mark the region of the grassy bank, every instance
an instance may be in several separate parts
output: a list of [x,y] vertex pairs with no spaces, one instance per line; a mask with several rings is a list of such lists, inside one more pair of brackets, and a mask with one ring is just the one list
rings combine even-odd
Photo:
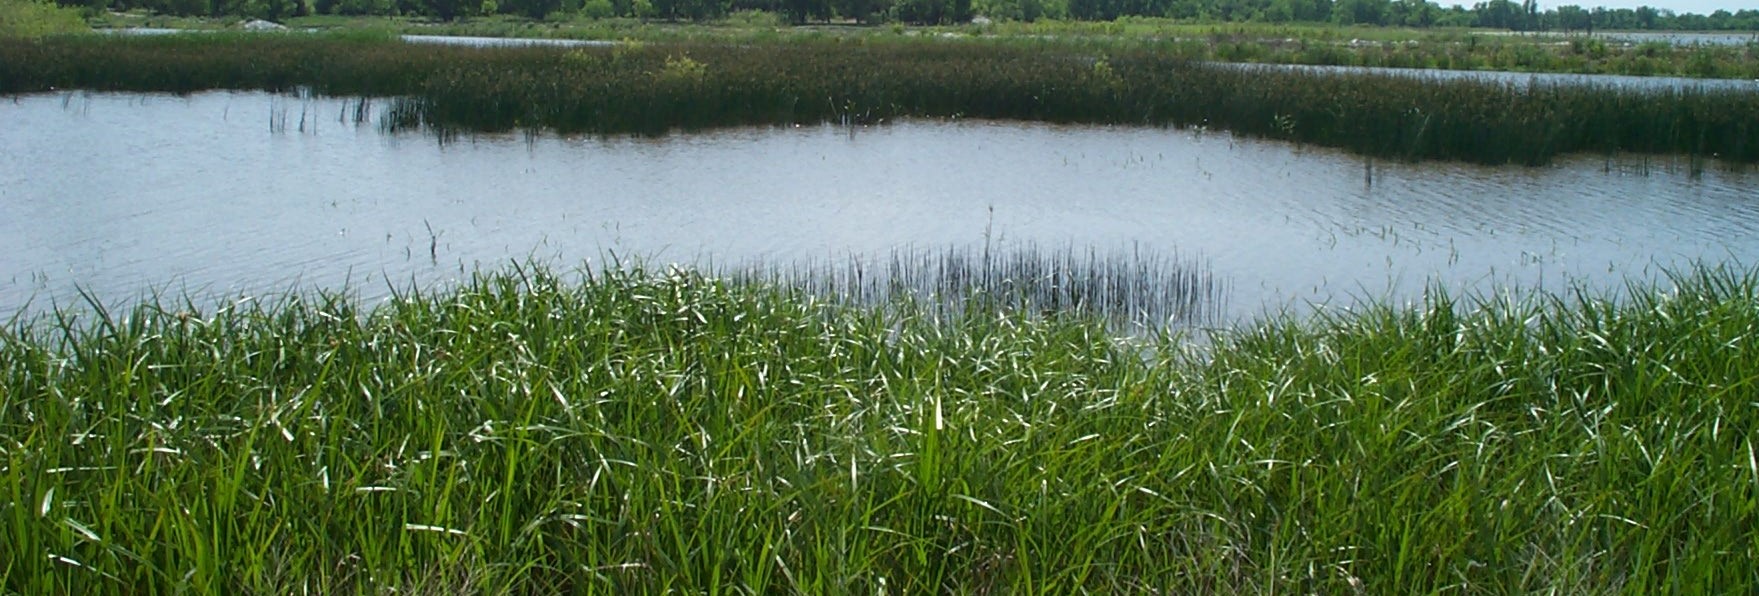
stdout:
[[404,96],[399,122],[445,130],[548,129],[571,133],[659,133],[682,128],[821,122],[875,123],[903,117],[974,118],[1201,127],[1334,147],[1386,158],[1541,164],[1562,153],[1624,151],[1714,157],[1743,164],[1759,160],[1759,93],[1744,91],[1649,90],[1571,85],[1517,85],[1471,80],[1427,80],[1393,75],[1328,73],[1201,64],[1147,50],[1097,55],[1056,49],[969,44],[875,44],[839,42],[730,46],[710,44],[634,44],[605,48],[463,48],[408,45],[371,35],[345,37],[211,35],[136,39],[64,38],[41,41],[0,41],[0,92],[25,92],[56,88],[185,92],[206,89],[312,89],[322,94]]
[[580,284],[528,269],[480,277],[452,291],[407,295],[369,310],[335,295],[237,303],[208,313],[153,303],[103,315],[65,313],[11,324],[0,338],[0,550],[0,586],[25,593],[218,592],[808,592],[1300,592],[1345,593],[1678,591],[1740,593],[1759,587],[1759,465],[1754,458],[1759,282],[1753,275],[1706,270],[1678,277],[1679,289],[1639,288],[1621,304],[1579,297],[1465,304],[1437,296],[1426,304],[1299,321],[1276,320],[1216,339],[1201,358],[1170,339],[1118,343],[1094,319],[977,312],[955,320],[832,304],[764,286],[731,285],[687,273],[602,272]]

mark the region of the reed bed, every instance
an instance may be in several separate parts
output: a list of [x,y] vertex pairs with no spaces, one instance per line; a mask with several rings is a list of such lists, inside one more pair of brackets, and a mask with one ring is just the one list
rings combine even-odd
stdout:
[[1219,323],[1228,287],[1201,260],[1166,257],[1138,245],[1127,250],[1048,248],[1029,242],[977,247],[955,246],[942,249],[900,248],[883,255],[852,254],[843,259],[808,260],[785,264],[762,261],[716,271],[713,275],[743,284],[759,284],[795,288],[817,297],[874,308],[909,303],[911,311],[942,320],[998,311],[1102,319],[1118,330],[1151,331]]
[[595,270],[573,283],[539,268],[481,274],[444,292],[406,292],[371,309],[335,293],[235,302],[210,310],[148,301],[116,312],[95,307],[14,319],[0,335],[0,587],[23,593],[529,592],[534,593],[1314,592],[1325,593],[1752,591],[1759,586],[1759,465],[1754,446],[1759,276],[1708,267],[1628,290],[1617,302],[1583,294],[1456,300],[1439,291],[1421,304],[1267,320],[1216,336],[1200,354],[1173,338],[1119,341],[1096,319],[999,312],[953,319],[818,300],[794,288],[727,282],[687,271]]
[[[1135,17],[1111,21],[1074,21],[1042,19],[1030,23],[1005,19],[986,24],[910,26],[787,25],[774,14],[747,11],[715,23],[669,23],[628,18],[547,18],[539,21],[510,15],[482,18],[470,17],[442,23],[423,18],[323,15],[287,18],[284,23],[295,29],[317,29],[329,34],[364,35],[402,34],[686,43],[758,44],[832,41],[884,44],[974,43],[1056,48],[1096,53],[1146,49],[1190,59],[1234,62],[1382,67],[1752,79],[1759,76],[1759,36],[1744,44],[1678,46],[1663,42],[1632,43],[1613,38],[1553,34],[1509,35],[1490,30],[1446,27],[1424,28],[1313,23],[1211,22]],[[93,17],[91,24],[98,28],[157,27],[212,31],[236,24],[235,20],[112,13]]]
[[144,39],[59,38],[40,41],[0,41],[0,92],[15,93],[61,88],[188,92],[206,89],[258,89],[398,97],[395,125],[449,132],[524,130],[607,134],[661,134],[678,129],[830,122],[864,125],[904,118],[979,118],[1208,128],[1345,149],[1377,157],[1542,165],[1557,155],[1580,152],[1678,154],[1743,163],[1759,162],[1759,90],[1627,89],[1609,86],[1495,83],[1481,80],[1434,80],[1392,75],[1307,72],[1197,63],[1146,49],[1099,55],[1046,47],[946,43],[888,44],[842,42],[736,45],[698,44],[659,45],[633,44],[608,48],[470,48],[415,46],[374,38],[334,39],[323,37],[214,35]]

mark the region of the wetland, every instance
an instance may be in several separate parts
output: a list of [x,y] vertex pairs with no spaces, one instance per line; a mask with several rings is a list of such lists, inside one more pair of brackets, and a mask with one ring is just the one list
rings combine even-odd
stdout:
[[0,219],[0,553],[0,587],[24,593],[250,592],[589,593],[1114,593],[1751,592],[1759,583],[1759,458],[1759,376],[1759,191],[1759,92],[1734,81],[1620,80],[1226,65],[1146,49],[858,41],[487,47],[403,44],[380,36],[249,36],[218,34],[0,40]]

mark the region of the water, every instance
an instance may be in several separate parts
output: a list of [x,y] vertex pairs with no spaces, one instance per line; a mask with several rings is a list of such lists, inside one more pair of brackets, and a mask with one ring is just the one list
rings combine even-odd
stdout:
[[1695,260],[1755,262],[1759,241],[1759,174],[1632,157],[1574,159],[1543,168],[1369,162],[1340,152],[1193,131],[984,122],[907,122],[876,128],[815,127],[743,129],[647,139],[507,135],[467,137],[444,144],[421,134],[391,135],[350,123],[357,102],[248,93],[208,93],[186,96],[73,93],[13,98],[0,106],[0,315],[78,303],[80,290],[117,304],[154,292],[209,298],[346,287],[368,302],[385,298],[389,287],[442,286],[474,271],[532,258],[568,266],[617,254],[692,264],[833,260],[913,248],[1037,245],[1108,251],[1137,250],[1203,264],[1228,287],[1224,316],[1237,321],[1271,310],[1368,298],[1414,299],[1432,281],[1466,291],[1519,287],[1560,290],[1575,282],[1605,289]]
[[1557,43],[1592,37],[1611,43],[1632,46],[1648,42],[1659,42],[1680,47],[1703,46],[1736,46],[1759,42],[1759,34],[1752,32],[1730,31],[1611,31],[1597,30],[1591,34],[1579,31],[1566,33],[1557,31],[1547,32],[1475,31],[1474,35],[1485,35],[1527,38],[1535,41]]
[[413,35],[406,34],[399,36],[402,41],[410,43],[467,46],[472,47],[516,47],[539,46],[562,47],[607,47],[617,45],[616,41],[537,38],[508,38],[465,36]]
[[1677,46],[1705,46],[1744,45],[1752,43],[1759,43],[1759,33],[1749,32],[1687,32],[1659,31],[1649,32],[1616,31],[1612,32],[1596,32],[1594,36],[1631,45],[1654,41],[1666,43]]
[[1525,88],[1535,85],[1575,85],[1609,87],[1650,91],[1689,90],[1729,90],[1759,93],[1759,80],[1687,78],[1679,77],[1560,73],[1528,73],[1504,71],[1476,71],[1445,69],[1420,69],[1344,66],[1224,63],[1217,63],[1244,69],[1286,70],[1325,73],[1352,74],[1383,74],[1439,81],[1463,79],[1473,79]]
[[[404,43],[450,45],[487,48],[496,47],[524,47],[535,46],[558,47],[605,47],[617,45],[616,41],[543,38],[523,38],[404,34],[398,36]],[[152,36],[213,33],[223,31],[238,32],[238,29],[218,30],[163,28],[148,27],[130,27],[126,28],[96,29],[97,33],[115,35]],[[266,32],[271,34],[279,32],[316,33],[318,29],[300,29],[296,30],[271,30]]]

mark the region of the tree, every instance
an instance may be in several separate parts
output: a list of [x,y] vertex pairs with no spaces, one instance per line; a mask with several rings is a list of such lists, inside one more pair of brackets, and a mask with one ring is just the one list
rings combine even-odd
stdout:
[[481,0],[420,0],[425,14],[447,21],[456,20],[458,17],[479,12]]
[[1636,9],[1635,14],[1637,24],[1639,28],[1647,30],[1655,28],[1656,21],[1659,15],[1655,8],[1647,6],[1641,6]]
[[1591,30],[1591,13],[1577,5],[1564,5],[1556,9],[1558,26],[1566,33],[1579,30]]
[[1510,0],[1491,0],[1487,3],[1476,4],[1473,11],[1477,13],[1477,19],[1474,25],[1479,27],[1505,29],[1515,29],[1517,16],[1520,11]]
[[1353,24],[1374,25],[1381,25],[1386,24],[1387,0],[1340,0],[1334,4],[1332,11],[1332,20],[1339,24],[1349,25]]
[[837,14],[845,18],[853,19],[859,22],[868,23],[875,21],[879,15],[890,7],[881,0],[832,0],[832,6]]
[[939,24],[947,17],[949,10],[949,4],[947,0],[901,0],[894,6],[896,18],[901,21],[916,24]]
[[389,0],[335,0],[330,10],[335,14],[346,15],[384,15],[391,14],[395,9],[395,4]]
[[1439,10],[1437,6],[1425,0],[1395,0],[1387,6],[1385,25],[1401,25],[1413,27],[1429,27],[1435,24]]

